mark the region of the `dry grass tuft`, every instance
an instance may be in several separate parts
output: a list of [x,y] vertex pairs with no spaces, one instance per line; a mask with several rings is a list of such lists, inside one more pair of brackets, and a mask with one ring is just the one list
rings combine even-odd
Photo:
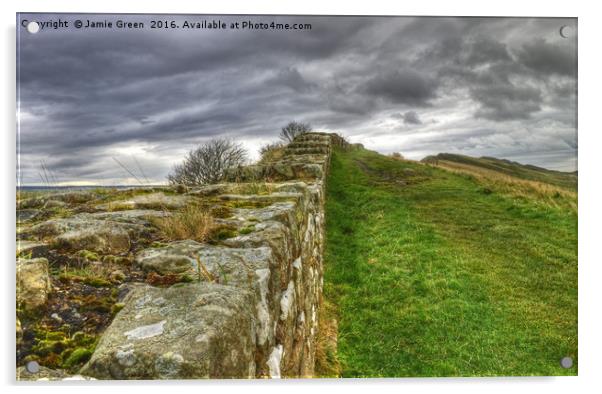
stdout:
[[155,217],[151,219],[152,224],[158,228],[164,237],[170,240],[181,240],[190,239],[199,242],[203,242],[207,240],[215,227],[215,223],[209,211],[199,206],[190,204],[181,210],[174,212],[170,215],[165,217]]
[[268,182],[262,181],[253,181],[246,183],[239,183],[237,186],[237,192],[241,194],[264,195],[272,194],[275,188],[273,184]]
[[199,256],[196,257],[197,267],[197,271],[198,281],[201,282],[203,277],[206,281],[212,282],[216,282],[216,278],[214,276],[207,268],[202,262]]
[[283,158],[286,146],[285,144],[281,143],[274,143],[270,144],[266,144],[260,148],[260,153],[261,157],[259,161],[260,164],[263,164],[271,162],[277,161]]

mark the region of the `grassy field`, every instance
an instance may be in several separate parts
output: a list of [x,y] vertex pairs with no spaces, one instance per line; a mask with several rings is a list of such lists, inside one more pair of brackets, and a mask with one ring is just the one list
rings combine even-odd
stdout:
[[[577,375],[577,363],[570,369],[560,368],[561,357],[570,356],[577,361],[577,215],[574,209],[560,207],[535,195],[530,198],[515,195],[509,190],[493,190],[483,185],[481,178],[420,163],[396,160],[365,150],[334,153],[328,180],[326,210],[327,232],[324,298],[338,322],[338,359],[343,377],[552,375]],[[325,375],[329,366],[318,366]]]

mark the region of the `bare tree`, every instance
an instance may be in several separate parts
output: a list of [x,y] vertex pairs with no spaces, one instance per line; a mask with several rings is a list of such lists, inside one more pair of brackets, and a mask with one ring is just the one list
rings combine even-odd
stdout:
[[293,142],[294,138],[302,134],[312,131],[312,126],[308,123],[303,123],[292,121],[284,127],[281,130],[280,134],[280,138],[284,141],[288,143]]
[[187,156],[182,163],[175,166],[172,173],[167,177],[170,184],[192,186],[217,183],[223,179],[226,171],[229,168],[242,165],[246,162],[247,156],[246,150],[239,144],[227,139],[215,139],[189,152]]

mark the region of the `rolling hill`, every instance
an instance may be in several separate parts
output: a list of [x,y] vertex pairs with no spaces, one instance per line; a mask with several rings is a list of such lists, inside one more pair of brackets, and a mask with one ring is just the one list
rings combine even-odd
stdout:
[[565,172],[550,170],[532,165],[524,164],[508,160],[489,157],[485,157],[475,158],[457,154],[441,153],[435,156],[429,156],[423,159],[422,162],[440,165],[460,165],[469,166],[478,169],[484,169],[498,172],[502,174],[526,180],[548,183],[549,184],[566,188],[570,190],[576,190],[577,186],[577,172]]

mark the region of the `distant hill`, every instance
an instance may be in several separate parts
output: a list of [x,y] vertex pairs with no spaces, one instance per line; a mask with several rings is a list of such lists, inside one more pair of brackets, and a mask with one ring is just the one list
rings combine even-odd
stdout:
[[499,172],[509,176],[527,180],[546,183],[571,190],[577,190],[577,171],[573,172],[565,172],[550,170],[532,165],[524,164],[508,160],[489,157],[484,157],[476,158],[457,154],[441,153],[437,155],[425,157],[422,162],[444,166],[447,165],[455,166],[459,165],[472,167],[476,169],[480,168]]

